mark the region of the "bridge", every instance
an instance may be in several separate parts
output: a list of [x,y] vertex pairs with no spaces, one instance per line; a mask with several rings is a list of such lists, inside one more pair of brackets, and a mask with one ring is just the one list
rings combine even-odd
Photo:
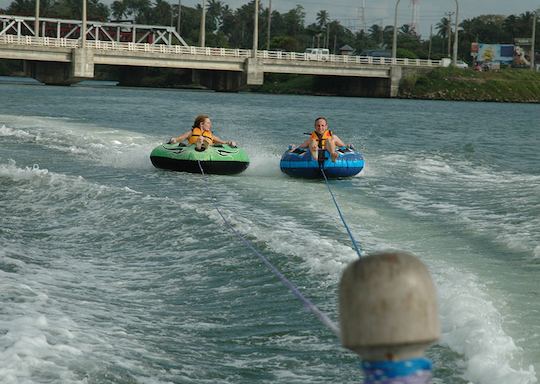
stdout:
[[39,18],[39,33],[35,34],[34,17],[0,15],[0,58],[23,60],[27,74],[47,84],[69,84],[85,79],[94,78],[94,65],[113,65],[135,67],[179,68],[191,70],[193,79],[210,88],[220,90],[236,90],[246,85],[263,85],[264,73],[282,73],[331,77],[346,79],[345,84],[366,88],[366,96],[396,96],[403,71],[427,69],[441,66],[440,61],[415,59],[341,55],[314,56],[307,53],[221,48],[188,46],[172,27],[119,23],[87,22],[86,39],[81,38],[82,24],[81,20],[70,20]]

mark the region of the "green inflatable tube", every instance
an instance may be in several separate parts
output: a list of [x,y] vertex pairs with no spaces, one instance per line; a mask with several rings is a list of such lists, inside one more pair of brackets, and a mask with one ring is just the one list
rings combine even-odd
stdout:
[[222,144],[210,146],[202,151],[197,151],[195,144],[187,145],[182,144],[162,144],[153,149],[150,155],[151,162],[157,168],[169,170],[196,173],[201,173],[200,164],[204,172],[210,174],[236,174],[245,170],[249,164],[249,159],[245,150],[241,148]]

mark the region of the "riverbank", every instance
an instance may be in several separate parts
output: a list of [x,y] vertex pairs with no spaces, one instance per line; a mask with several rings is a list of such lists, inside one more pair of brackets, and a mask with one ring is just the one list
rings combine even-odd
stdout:
[[[540,103],[540,74],[524,69],[506,69],[498,71],[480,72],[469,69],[439,68],[422,74],[415,74],[406,76],[401,80],[398,98],[441,100],[472,101],[511,102]],[[324,79],[313,76],[267,75],[263,85],[258,87],[252,87],[250,91],[257,92],[283,94],[340,95],[334,91],[330,92]]]
[[479,72],[468,69],[440,68],[424,74],[405,77],[401,80],[398,98],[445,100],[476,101],[540,103],[540,73],[531,71],[527,69],[504,69],[499,71]]

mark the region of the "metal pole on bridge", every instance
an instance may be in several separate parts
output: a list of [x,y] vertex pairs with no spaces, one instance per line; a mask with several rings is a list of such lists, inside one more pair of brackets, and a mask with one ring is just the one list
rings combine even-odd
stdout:
[[398,5],[400,1],[401,0],[397,0],[395,7],[394,24],[393,33],[392,52],[392,58],[396,59],[397,49],[397,15]]
[[537,18],[540,13],[540,7],[533,12],[533,23],[532,27],[531,46],[531,58],[530,62],[531,66],[531,70],[535,71],[536,70],[535,65],[535,53],[536,33],[536,28]]
[[87,21],[87,0],[83,0],[82,3],[82,16],[81,37],[81,42],[82,48],[86,48],[86,41]]
[[258,18],[259,4],[259,0],[255,0],[254,22],[253,42],[252,57],[255,58],[257,57],[258,43]]
[[458,15],[459,9],[458,4],[458,0],[455,0],[456,5],[455,26],[454,38],[453,47],[453,58],[452,62],[453,66],[456,66],[457,64],[458,41]]
[[202,11],[201,15],[200,32],[200,45],[201,47],[205,47],[205,16],[206,12],[205,7],[205,0],[202,0]]
[[37,0],[35,2],[35,16],[34,31],[34,35],[35,37],[39,37],[39,20],[40,6],[40,2],[41,1]]
[[266,50],[270,50],[270,40],[271,26],[271,22],[272,4],[272,0],[269,0],[268,12],[267,29],[267,35]]
[[181,26],[181,9],[182,5],[181,4],[181,0],[179,0],[178,3],[178,11],[177,28],[177,32],[180,36],[181,34],[181,30],[180,32]]

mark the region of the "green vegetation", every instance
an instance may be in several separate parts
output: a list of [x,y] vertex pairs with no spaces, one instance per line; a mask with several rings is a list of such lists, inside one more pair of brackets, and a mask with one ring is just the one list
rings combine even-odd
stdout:
[[313,94],[313,81],[314,77],[306,75],[305,76],[301,76],[285,74],[270,74],[265,76],[264,85],[257,87],[251,87],[251,91],[257,92],[281,94]]
[[[452,68],[439,68],[426,73],[410,75],[401,79],[399,97],[404,98],[442,100],[513,102],[527,102],[540,103],[540,73],[536,73],[529,70],[508,68],[500,71],[481,72]],[[320,89],[327,89],[318,83],[324,80],[313,76],[302,76],[279,74],[265,76],[265,85],[250,88],[250,91],[280,94],[321,94]],[[329,90],[327,94],[340,94]]]
[[498,71],[481,72],[451,68],[440,68],[425,74],[406,77],[401,80],[399,97],[410,98],[448,100],[486,101],[511,102],[540,102],[540,73],[536,73],[529,70],[508,68]]

